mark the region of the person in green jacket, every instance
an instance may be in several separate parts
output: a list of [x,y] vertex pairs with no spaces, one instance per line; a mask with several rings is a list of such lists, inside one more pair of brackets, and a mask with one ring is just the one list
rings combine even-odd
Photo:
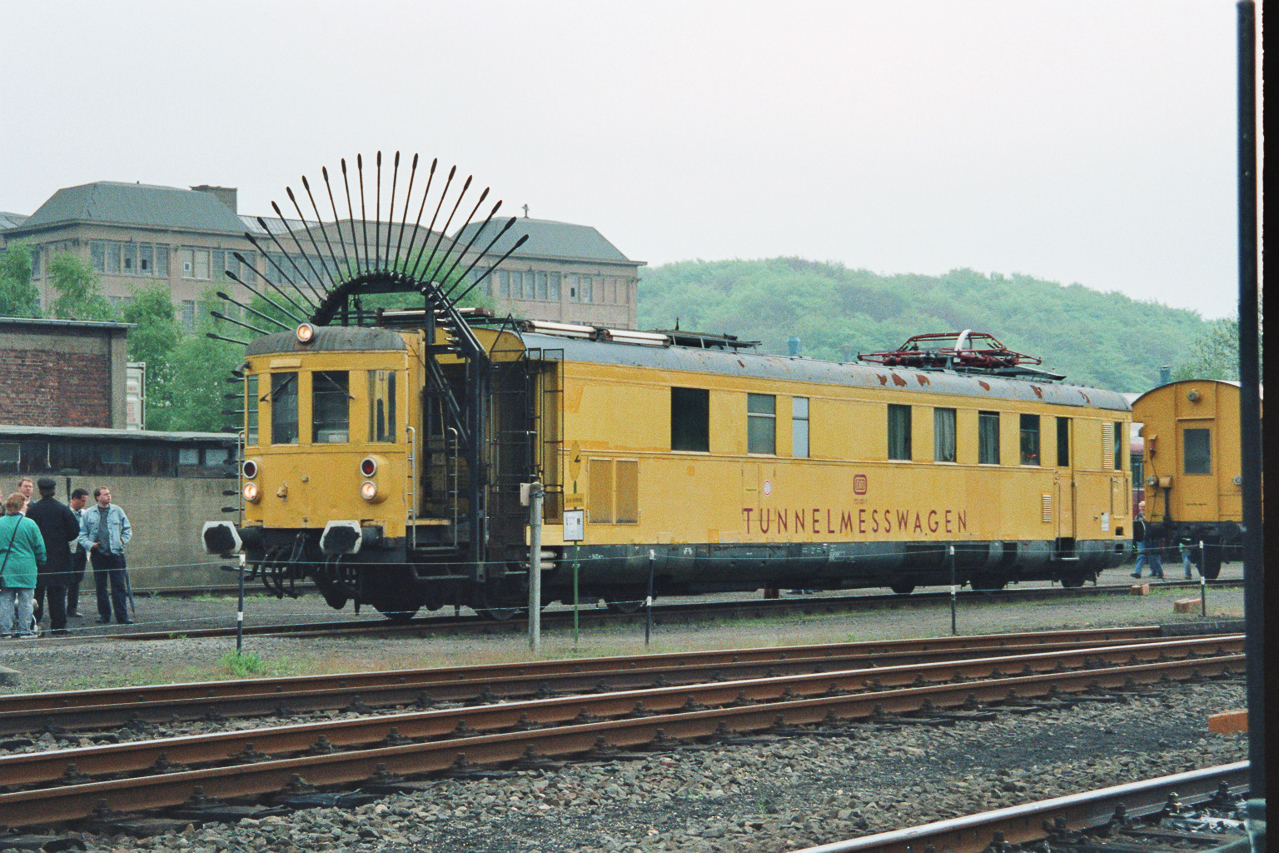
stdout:
[[[0,521],[0,635],[6,638],[14,636],[21,638],[34,637],[33,595],[39,569],[47,560],[47,553],[42,535],[36,523],[22,514],[28,499],[20,492],[15,492],[7,498],[4,505],[5,515]],[[17,622],[15,626],[15,607]]]

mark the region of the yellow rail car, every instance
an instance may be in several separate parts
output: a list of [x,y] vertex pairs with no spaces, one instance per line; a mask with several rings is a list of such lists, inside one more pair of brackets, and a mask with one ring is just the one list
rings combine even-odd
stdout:
[[1216,380],[1186,380],[1166,384],[1149,391],[1133,402],[1133,421],[1141,423],[1148,535],[1158,547],[1175,548],[1183,541],[1194,545],[1193,559],[1207,579],[1217,578],[1222,561],[1241,558],[1243,517],[1240,431],[1239,384]]
[[[1050,579],[1077,586],[1122,559],[1129,536],[1128,407],[1119,394],[1029,378],[771,356],[745,351],[730,339],[528,324],[517,328],[472,330],[487,356],[483,377],[452,351],[448,329],[304,326],[252,341],[247,355],[243,524],[213,523],[213,551],[244,550],[250,562],[275,579],[312,577],[335,608],[352,599],[397,617],[451,602],[503,614],[527,599],[528,510],[519,504],[519,484],[540,480],[546,487],[541,583],[547,600],[581,595],[617,604],[644,598],[650,583],[659,595],[786,586],[826,589],[884,586],[906,593],[918,585],[951,583],[951,554],[956,581],[991,590],[1018,580]],[[476,423],[449,420],[447,389],[468,400]]]

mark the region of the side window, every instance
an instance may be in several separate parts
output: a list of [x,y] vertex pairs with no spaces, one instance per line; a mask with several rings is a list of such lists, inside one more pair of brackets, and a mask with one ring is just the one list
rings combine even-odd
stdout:
[[299,442],[297,372],[271,373],[271,416],[272,426],[271,440],[272,444],[295,444]]
[[806,457],[810,456],[809,445],[809,399],[804,397],[793,397],[792,402],[792,457]]
[[889,404],[887,425],[888,435],[888,458],[896,460],[911,460],[911,407],[903,405]]
[[934,460],[941,462],[956,462],[956,410],[952,408],[934,408]]
[[349,375],[347,371],[317,371],[312,374],[312,442],[317,443],[347,443],[350,439],[350,412]]
[[1211,459],[1210,430],[1206,428],[1184,429],[1184,448],[1183,457],[1184,473],[1188,475],[1195,474],[1211,474]]
[[696,451],[705,452],[709,450],[709,393],[707,389],[671,387],[671,450]]
[[748,394],[748,453],[776,454],[776,398],[772,395]]
[[369,429],[368,434],[372,442],[395,442],[397,416],[396,409],[396,372],[387,370],[369,370]]
[[1123,423],[1117,421],[1114,425],[1113,438],[1113,463],[1115,470],[1123,470],[1124,449],[1124,439],[1126,432],[1123,428]]
[[999,412],[981,411],[978,418],[979,464],[1000,464],[1000,416]]
[[259,401],[258,397],[259,379],[258,375],[251,375],[246,378],[245,408],[246,416],[245,424],[246,430],[245,443],[250,446],[257,445],[259,440]]
[[1020,465],[1040,465],[1040,417],[1036,415],[1020,414]]
[[1058,416],[1056,420],[1057,426],[1057,467],[1070,467],[1070,437],[1071,419]]

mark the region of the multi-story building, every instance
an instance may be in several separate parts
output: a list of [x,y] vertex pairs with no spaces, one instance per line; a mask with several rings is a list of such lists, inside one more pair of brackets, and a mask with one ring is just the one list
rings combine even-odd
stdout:
[[[189,329],[195,325],[198,301],[219,289],[243,301],[250,294],[225,276],[227,271],[258,287],[263,278],[281,285],[305,277],[298,271],[309,268],[301,255],[315,255],[314,245],[327,246],[314,222],[237,214],[237,189],[202,185],[188,189],[114,182],[98,182],[58,190],[30,216],[0,213],[0,247],[22,240],[32,249],[34,283],[46,308],[55,298],[49,275],[49,260],[63,252],[83,258],[100,277],[103,293],[115,306],[126,304],[140,288],[163,283],[169,290],[181,321]],[[522,234],[529,239],[479,286],[500,311],[520,317],[632,329],[637,321],[636,291],[642,262],[628,259],[593,227],[524,217],[519,220],[493,249],[497,258]],[[388,224],[345,220],[324,224],[330,241],[341,235],[335,254],[356,251],[357,236]],[[468,245],[474,224],[453,235],[460,246]],[[418,229],[419,245],[436,237]],[[245,235],[253,233],[257,247]],[[472,279],[484,272],[476,267]]]

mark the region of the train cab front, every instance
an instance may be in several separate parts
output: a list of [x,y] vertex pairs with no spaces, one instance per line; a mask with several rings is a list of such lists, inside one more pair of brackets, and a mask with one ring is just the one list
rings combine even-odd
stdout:
[[366,567],[403,564],[406,522],[413,493],[413,448],[416,437],[412,428],[409,372],[413,369],[409,343],[400,331],[362,327],[318,327],[303,323],[297,330],[267,336],[249,343],[245,373],[244,455],[239,480],[242,511],[240,523],[210,521],[202,531],[206,551],[223,555],[238,553],[279,592],[285,582],[311,577],[332,606],[342,606],[348,599],[369,600],[361,576],[382,574]]

